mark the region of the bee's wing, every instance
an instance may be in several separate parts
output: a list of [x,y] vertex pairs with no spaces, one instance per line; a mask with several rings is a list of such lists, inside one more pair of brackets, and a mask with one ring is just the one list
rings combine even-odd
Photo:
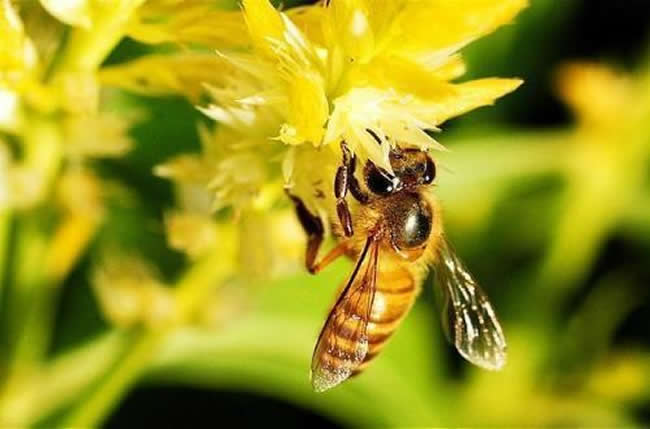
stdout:
[[312,359],[311,372],[311,379],[314,390],[319,392],[327,390],[345,381],[363,361],[368,351],[367,325],[369,321],[376,288],[379,242],[375,237],[369,236],[349,280],[338,298],[327,319],[318,339]]
[[489,370],[499,370],[506,364],[506,341],[501,327],[487,296],[477,283],[451,247],[443,237],[439,250],[437,262],[435,266],[435,279],[438,295],[442,297],[442,309],[441,313],[443,328],[448,339],[452,342],[463,357],[474,364]]

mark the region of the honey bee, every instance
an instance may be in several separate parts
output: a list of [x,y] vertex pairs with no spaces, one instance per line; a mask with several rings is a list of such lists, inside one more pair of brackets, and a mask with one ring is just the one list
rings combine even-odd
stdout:
[[[391,150],[389,157],[393,173],[387,172],[368,160],[363,169],[363,185],[355,178],[356,158],[342,141],[343,161],[337,171],[334,183],[338,224],[332,221],[334,230],[339,239],[337,246],[317,262],[318,252],[323,240],[324,230],[322,220],[310,213],[299,198],[292,196],[298,218],[307,234],[306,267],[313,275],[344,254],[356,261],[353,271],[344,285],[322,328],[313,353],[311,368],[311,379],[314,390],[319,392],[327,390],[364,370],[380,352],[413,305],[429,268],[433,266],[435,273],[435,285],[441,297],[443,330],[461,355],[472,363],[489,370],[499,370],[506,362],[506,342],[499,322],[487,297],[446,240],[443,232],[440,208],[430,189],[436,175],[436,165],[428,154],[418,149],[396,147]],[[345,200],[349,192],[360,204],[353,218]]]

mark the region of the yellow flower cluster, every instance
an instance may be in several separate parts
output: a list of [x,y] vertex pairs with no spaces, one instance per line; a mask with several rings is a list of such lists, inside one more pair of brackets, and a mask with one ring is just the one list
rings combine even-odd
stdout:
[[[127,134],[130,123],[129,119],[100,109],[100,91],[94,71],[99,64],[90,65],[85,57],[84,64],[61,58],[55,67],[55,54],[63,48],[64,23],[91,30],[92,22],[90,12],[97,11],[86,2],[61,2],[44,0],[40,2],[14,2],[3,0],[0,4],[0,103],[0,148],[6,167],[3,172],[2,193],[9,196],[2,201],[2,208],[29,209],[43,202],[62,164],[68,172],[85,168],[84,159],[117,156],[129,150],[131,142]],[[2,134],[19,141],[18,151],[1,138]],[[93,181],[91,171],[86,171],[85,178]]]
[[458,52],[465,45],[507,23],[527,4],[526,0],[441,0],[380,2],[371,0],[335,0],[281,12],[275,9],[268,0],[243,0],[241,12],[216,10],[205,1],[195,0],[182,2],[157,0],[145,3],[130,27],[130,34],[141,41],[170,42],[216,49],[216,54],[196,50],[172,55],[156,55],[103,71],[104,82],[148,94],[181,93],[196,101],[206,96],[211,101],[200,110],[220,123],[211,147],[220,146],[219,151],[205,147],[217,196],[216,206],[245,207],[261,195],[269,183],[279,183],[276,172],[283,164],[285,186],[290,187],[314,210],[324,210],[313,196],[313,187],[303,179],[332,181],[325,174],[340,157],[339,141],[344,140],[361,160],[369,159],[389,171],[388,152],[395,145],[406,145],[426,150],[443,148],[431,137],[439,125],[449,118],[488,104],[520,85],[521,80],[490,78],[460,83],[451,82],[465,72],[464,64]]
[[[154,96],[177,94],[184,96],[219,125],[199,128],[202,149],[199,154],[185,154],[156,167],[155,174],[175,180],[179,208],[166,216],[169,243],[195,260],[218,245],[220,232],[213,211],[230,208],[239,222],[235,227],[243,249],[250,238],[262,248],[279,245],[292,255],[301,236],[297,233],[275,241],[267,225],[287,220],[288,205],[278,204],[287,189],[302,198],[310,209],[324,217],[330,216],[333,177],[341,156],[339,144],[343,139],[358,157],[389,170],[388,154],[392,146],[403,145],[427,150],[443,148],[431,136],[446,119],[485,105],[518,87],[520,80],[491,78],[459,83],[452,82],[466,71],[458,50],[509,21],[526,5],[526,0],[425,0],[419,1],[333,0],[280,12],[267,0],[243,0],[239,9],[229,10],[214,0],[90,0],[29,2],[0,0],[0,183],[0,210],[27,210],[46,203],[55,194],[61,222],[51,244],[51,257],[46,257],[52,279],[64,276],[94,233],[103,216],[102,186],[87,165],[87,159],[122,155],[132,146],[127,132],[134,118],[106,110],[107,85]],[[162,49],[123,64],[106,67],[100,65],[118,42],[127,35],[144,44],[176,46],[180,49]],[[253,274],[278,270],[282,263],[269,261],[275,250],[268,249],[249,261],[239,261]],[[258,214],[279,206],[285,209],[263,219]],[[77,195],[87,196],[80,205]]]

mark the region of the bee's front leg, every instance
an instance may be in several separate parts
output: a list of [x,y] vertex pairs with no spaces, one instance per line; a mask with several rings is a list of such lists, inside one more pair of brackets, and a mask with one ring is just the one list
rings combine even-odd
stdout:
[[352,220],[349,208],[346,199],[350,184],[350,168],[352,160],[352,154],[343,140],[341,146],[343,157],[342,163],[337,170],[334,183],[334,189],[336,200],[336,211],[343,231],[346,237],[349,237],[353,235],[353,231]]
[[[352,155],[352,157],[349,166],[349,190],[352,195],[359,203],[363,204],[367,204],[370,198],[368,194],[361,187],[355,175],[356,167],[356,156]],[[342,147],[345,147],[349,151],[345,142],[342,142]]]
[[306,207],[301,199],[287,192],[289,196],[294,204],[297,217],[307,236],[307,244],[305,258],[305,264],[308,271],[313,274],[316,274],[340,256],[344,254],[346,248],[343,241],[334,248],[324,257],[320,261],[316,261],[324,236],[324,230],[322,221],[319,217],[312,214]]
[[361,188],[354,174],[356,167],[356,158],[347,145],[345,141],[341,141],[341,149],[343,156],[342,163],[337,170],[335,178],[334,187],[336,202],[336,210],[345,236],[349,237],[353,235],[353,224],[349,208],[346,199],[348,191],[361,203],[364,204],[368,201],[369,197]]

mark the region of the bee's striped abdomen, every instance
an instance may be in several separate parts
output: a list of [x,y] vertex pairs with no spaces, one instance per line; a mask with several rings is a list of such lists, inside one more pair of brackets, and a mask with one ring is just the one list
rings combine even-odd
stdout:
[[368,365],[380,352],[407,314],[419,292],[419,286],[411,273],[404,268],[392,266],[390,270],[379,270],[378,274],[376,290],[373,302],[371,315],[367,330],[368,344],[368,351],[363,361],[353,373],[357,374],[364,370]]

